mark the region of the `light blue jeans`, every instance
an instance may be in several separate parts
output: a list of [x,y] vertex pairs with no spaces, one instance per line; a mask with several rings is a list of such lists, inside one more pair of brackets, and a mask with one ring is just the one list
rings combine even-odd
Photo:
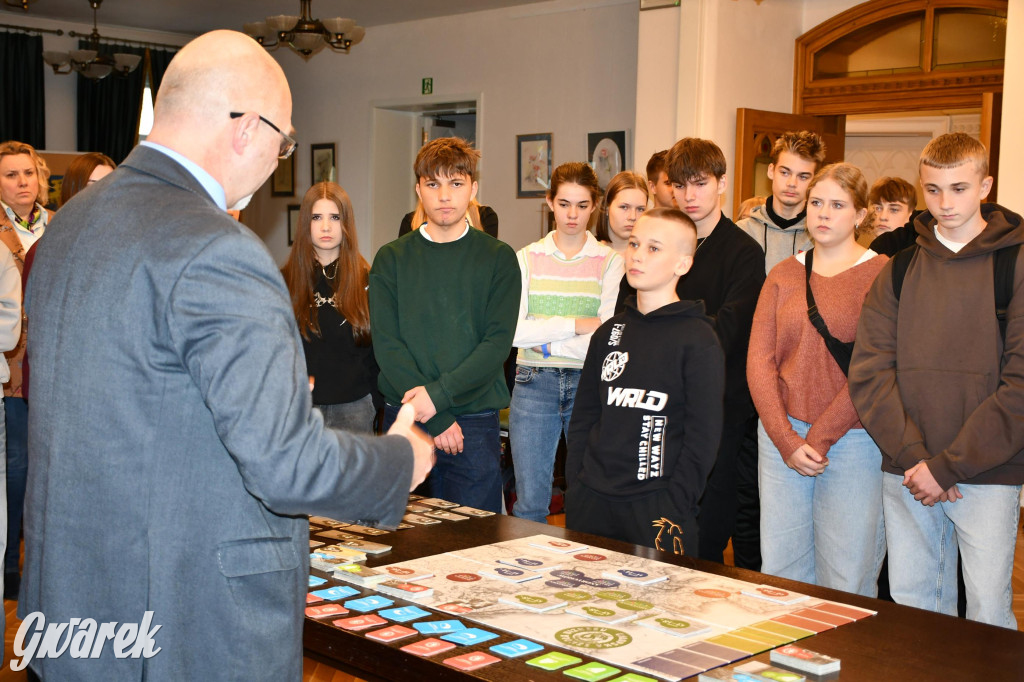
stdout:
[[897,603],[952,615],[957,614],[957,551],[959,547],[967,598],[967,615],[969,619],[1012,629],[1017,627],[1013,612],[1011,579],[1020,509],[1019,503],[1021,486],[957,484],[963,498],[955,502],[940,502],[929,508],[918,502],[903,484],[903,475],[884,473],[883,478],[883,500],[889,559],[890,594]]
[[[872,597],[877,596],[877,582],[885,552],[885,540],[882,512],[881,453],[864,429],[852,429],[828,450],[829,465],[823,473],[813,477],[803,476],[787,466],[759,421],[758,434],[762,569],[764,573]],[[811,424],[789,417],[794,430],[804,438]]]
[[560,434],[567,434],[580,374],[580,369],[517,366],[514,388],[511,399],[509,421],[509,436],[515,474],[517,498],[512,513],[518,517],[546,524],[551,498],[554,462]]

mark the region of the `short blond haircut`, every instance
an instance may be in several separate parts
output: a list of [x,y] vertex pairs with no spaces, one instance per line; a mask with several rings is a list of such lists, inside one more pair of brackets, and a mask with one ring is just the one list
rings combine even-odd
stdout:
[[941,169],[945,169],[957,167],[969,162],[973,162],[983,177],[989,176],[989,162],[988,151],[982,143],[974,138],[962,132],[955,132],[941,135],[931,140],[922,151],[918,167],[925,166]]

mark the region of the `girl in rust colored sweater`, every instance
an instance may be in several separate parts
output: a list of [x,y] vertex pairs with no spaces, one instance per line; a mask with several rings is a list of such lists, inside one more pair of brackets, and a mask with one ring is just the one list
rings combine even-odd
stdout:
[[884,533],[882,524],[880,451],[862,426],[850,398],[845,374],[809,317],[808,287],[829,335],[844,343],[853,342],[864,297],[887,259],[857,244],[856,235],[870,220],[866,182],[856,166],[836,163],[820,170],[810,184],[806,224],[814,243],[813,249],[784,260],[770,271],[761,293],[754,318],[747,362],[747,379],[759,417],[758,431],[762,572],[874,597],[884,551]]

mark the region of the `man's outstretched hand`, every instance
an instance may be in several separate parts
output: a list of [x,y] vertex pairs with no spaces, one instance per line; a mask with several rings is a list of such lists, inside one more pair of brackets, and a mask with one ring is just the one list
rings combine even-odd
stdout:
[[401,407],[395,420],[388,432],[388,435],[399,435],[405,437],[413,448],[414,464],[412,480],[410,492],[425,480],[436,460],[433,440],[414,426],[416,411],[412,404],[406,404]]

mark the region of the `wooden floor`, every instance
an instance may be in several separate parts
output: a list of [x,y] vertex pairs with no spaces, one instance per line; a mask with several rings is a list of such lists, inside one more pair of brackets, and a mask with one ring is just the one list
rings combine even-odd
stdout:
[[[4,601],[7,627],[4,636],[4,664],[0,672],[0,682],[22,682],[27,679],[25,673],[12,671],[9,665],[13,652],[13,643],[20,623],[15,614],[17,603],[12,601]],[[1024,632],[1024,535],[1019,528],[1016,546],[1015,562],[1012,580],[1014,593],[1013,606],[1018,623],[1018,629]],[[359,678],[336,670],[328,666],[308,659],[304,659],[303,674],[303,682],[358,682]],[[564,526],[564,515],[550,516],[548,521],[554,525]],[[732,556],[731,545],[726,554],[726,563],[731,564]],[[1024,523],[1024,513],[1021,521]]]

